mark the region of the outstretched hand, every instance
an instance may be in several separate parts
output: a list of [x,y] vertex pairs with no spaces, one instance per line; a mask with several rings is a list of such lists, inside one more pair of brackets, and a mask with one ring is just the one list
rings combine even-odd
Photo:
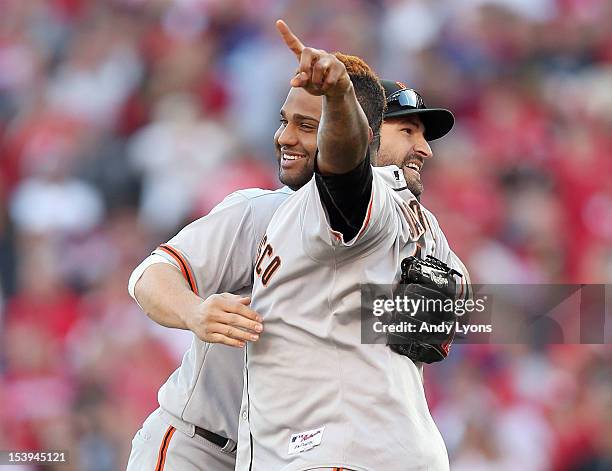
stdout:
[[299,64],[297,72],[290,82],[291,86],[304,88],[309,93],[316,96],[338,97],[344,95],[351,87],[351,80],[343,63],[332,54],[323,50],[306,47],[283,20],[277,20],[276,27],[288,48],[295,54]]

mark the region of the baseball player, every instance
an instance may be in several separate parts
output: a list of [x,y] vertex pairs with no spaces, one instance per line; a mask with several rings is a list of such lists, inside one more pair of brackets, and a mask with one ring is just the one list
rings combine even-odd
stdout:
[[[249,341],[255,341],[262,330],[261,318],[249,307],[249,302],[257,243],[261,239],[274,211],[291,193],[312,178],[318,126],[321,112],[320,100],[314,104],[291,91],[281,111],[281,126],[275,137],[276,142],[282,133],[288,139],[288,127],[292,130],[291,151],[282,154],[278,143],[279,177],[288,187],[275,191],[253,189],[239,191],[229,196],[208,215],[189,225],[167,243],[162,245],[135,270],[130,278],[129,291],[149,316],[162,325],[192,330],[195,334],[192,343],[181,364],[159,391],[160,408],[148,417],[133,440],[128,470],[234,470],[238,422],[243,380],[244,352],[237,348]],[[382,120],[381,109],[372,110],[367,101],[369,95],[368,84],[355,79],[355,89],[377,133]],[[336,55],[347,62],[349,73],[353,74],[350,56]]]
[[[161,407],[150,416],[135,437],[128,469],[233,469],[237,422],[242,384],[243,355],[241,350],[224,346],[241,346],[262,328],[257,315],[247,307],[256,246],[274,210],[292,192],[287,188],[275,191],[245,190],[231,195],[208,216],[193,223],[161,247],[135,270],[130,280],[130,294],[142,301],[155,300],[143,305],[148,314],[158,322],[169,327],[190,328],[196,335],[180,367],[160,390],[159,398]],[[276,140],[282,135],[286,156],[281,160],[279,143],[280,180],[296,189],[311,178],[316,141],[316,132],[320,117],[320,106],[309,109],[290,95],[281,112],[281,125]],[[364,96],[367,84],[356,81],[356,92],[374,130],[380,125]],[[437,249],[442,254],[448,245],[441,232]],[[147,275],[138,282],[138,296],[134,296],[135,285],[145,270]],[[224,294],[205,296],[232,290],[245,296]],[[289,129],[296,135],[288,139]],[[205,322],[216,318],[218,322]],[[238,330],[238,326],[249,331]]]
[[[413,193],[409,192],[405,171],[419,183],[420,164],[432,154],[425,138],[444,134],[447,130],[435,130],[434,119],[427,129],[419,117],[411,117],[412,148],[402,168],[391,166],[373,170],[367,158],[367,126],[345,71],[332,69],[327,52],[304,47],[283,23],[279,25],[286,43],[295,54],[300,64],[298,74],[291,80],[292,93],[309,94],[314,104],[323,95],[314,178],[277,208],[258,249],[251,306],[265,321],[265,332],[257,342],[246,344],[246,360],[236,469],[240,471],[340,469],[358,471],[391,469],[414,470],[448,470],[449,466],[445,445],[428,409],[423,389],[421,365],[383,345],[361,345],[360,318],[360,283],[392,285],[398,280],[401,261],[409,255],[430,255],[436,252],[439,239]],[[425,109],[424,104],[397,99],[402,109]],[[292,146],[281,137],[278,141],[285,156],[292,156]],[[362,73],[376,83],[376,76],[367,68]],[[393,105],[395,97],[390,95],[387,101]]]
[[[409,192],[419,201],[423,190],[421,179],[421,172],[426,161],[433,156],[429,141],[441,138],[451,130],[454,124],[454,116],[448,109],[427,108],[420,94],[400,81],[380,80],[386,95],[386,108],[384,114],[384,122],[381,128],[380,147],[377,153],[373,155],[372,161],[373,165],[379,167],[395,165],[402,171],[406,183],[408,199],[411,199]],[[435,216],[424,206],[420,204],[421,221],[430,229],[424,234],[427,239],[430,235],[433,240],[425,244],[433,244],[434,249],[432,255],[460,272],[463,276],[461,282],[467,290],[471,284],[468,271],[457,255],[451,250]]]

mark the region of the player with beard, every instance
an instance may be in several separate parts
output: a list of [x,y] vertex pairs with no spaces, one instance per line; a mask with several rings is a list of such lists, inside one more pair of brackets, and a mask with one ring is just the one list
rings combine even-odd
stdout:
[[428,142],[442,137],[450,131],[454,124],[454,116],[449,110],[437,108],[427,108],[422,97],[417,91],[410,89],[401,82],[382,80],[381,82],[385,90],[387,105],[384,121],[381,131],[381,145],[375,162],[375,166],[396,165],[402,169],[409,190],[419,199],[424,187],[420,176],[425,160],[434,157]]
[[[442,108],[428,108],[419,92],[398,81],[380,80],[386,95],[386,108],[380,135],[380,147],[377,154],[373,156],[373,165],[377,167],[395,165],[401,169],[408,189],[419,201],[423,190],[421,175],[426,161],[434,157],[429,143],[446,135],[454,126],[454,116],[449,110]],[[462,284],[467,288],[471,283],[468,271],[457,255],[449,249],[445,236],[434,242],[439,245],[434,256],[463,274]],[[432,233],[442,233],[437,218],[421,204],[422,216],[426,225],[432,227]],[[470,293],[466,289],[465,296],[469,297]]]
[[[333,470],[416,469],[449,470],[446,448],[429,412],[423,389],[421,365],[403,353],[399,355],[385,345],[361,343],[362,284],[391,288],[399,279],[399,268],[409,256],[447,258],[435,255],[443,234],[430,226],[418,201],[408,188],[403,172],[418,171],[424,159],[432,154],[424,138],[404,147],[409,151],[399,157],[407,160],[404,171],[394,165],[373,169],[366,153],[367,130],[353,120],[364,121],[351,86],[337,77],[326,90],[327,79],[316,69],[328,54],[305,46],[282,22],[276,24],[299,64],[299,72],[290,85],[302,88],[302,95],[316,105],[324,95],[314,166],[316,176],[277,209],[258,248],[251,307],[261,315],[266,325],[264,336],[246,346],[245,379],[240,418],[237,470]],[[279,139],[284,159],[292,162],[305,158],[284,135],[287,128],[285,122]],[[397,99],[402,112],[413,107],[400,92]],[[368,65],[363,68],[364,77],[379,84]],[[424,137],[426,127],[403,126]],[[390,94],[386,103],[393,104],[397,98]],[[375,149],[370,148],[370,158],[376,162]]]
[[[161,247],[135,270],[130,282],[130,292],[152,319],[165,326],[192,330],[195,334],[191,349],[187,352],[181,366],[161,389],[159,394],[161,407],[150,416],[134,439],[129,469],[196,469],[202,466],[212,470],[233,469],[236,425],[242,379],[242,351],[225,346],[241,347],[248,341],[255,341],[262,327],[257,314],[248,307],[254,256],[249,252],[256,244],[274,210],[291,192],[287,188],[272,192],[244,190],[231,195],[207,216],[190,225]],[[316,137],[321,113],[320,103],[312,102],[302,89],[292,88],[280,112],[280,125],[275,135],[275,148],[279,166],[279,179],[291,189],[297,190],[312,178],[317,147]],[[367,97],[372,91],[353,74],[355,93],[374,131],[381,124]],[[343,63],[349,64],[356,58],[335,54]],[[377,146],[377,132],[373,131],[371,146]],[[234,290],[234,294],[212,294]]]
[[[184,356],[181,365],[160,389],[158,396],[160,407],[149,416],[133,440],[127,471],[148,470],[199,470],[222,471],[234,469],[244,358],[243,347],[247,341],[256,341],[263,328],[260,317],[249,306],[257,246],[273,213],[293,192],[312,178],[317,146],[317,133],[321,116],[321,99],[314,99],[301,88],[291,88],[280,113],[280,126],[274,137],[281,182],[288,186],[275,191],[252,189],[238,191],[229,196],[206,216],[187,226],[166,243],[161,245],[133,271],[129,284],[129,292],[151,319],[163,326],[191,330],[194,334],[191,347]],[[372,104],[371,84],[360,79],[361,59],[337,53],[333,56],[345,66],[371,130],[372,145],[378,146],[377,137],[382,120],[382,106]]]

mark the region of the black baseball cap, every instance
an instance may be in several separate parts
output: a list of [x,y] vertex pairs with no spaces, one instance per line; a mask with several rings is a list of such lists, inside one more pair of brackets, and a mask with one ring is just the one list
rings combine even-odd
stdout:
[[452,128],[455,120],[453,115],[448,109],[432,108],[427,108],[420,94],[414,90],[409,88],[401,82],[386,80],[380,80],[385,92],[387,107],[384,115],[384,119],[413,115],[418,115],[422,122],[425,128],[424,136],[427,141],[431,141],[442,137],[448,133]]

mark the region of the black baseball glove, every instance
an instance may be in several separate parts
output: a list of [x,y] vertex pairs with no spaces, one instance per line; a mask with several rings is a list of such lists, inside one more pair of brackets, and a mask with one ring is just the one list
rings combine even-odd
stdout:
[[457,317],[454,312],[454,303],[457,291],[457,284],[455,276],[463,276],[436,258],[429,256],[424,260],[412,256],[404,259],[401,265],[402,275],[397,295],[404,301],[399,308],[391,313],[387,338],[387,343],[392,350],[415,361],[429,363],[441,361],[447,356],[454,336]]

